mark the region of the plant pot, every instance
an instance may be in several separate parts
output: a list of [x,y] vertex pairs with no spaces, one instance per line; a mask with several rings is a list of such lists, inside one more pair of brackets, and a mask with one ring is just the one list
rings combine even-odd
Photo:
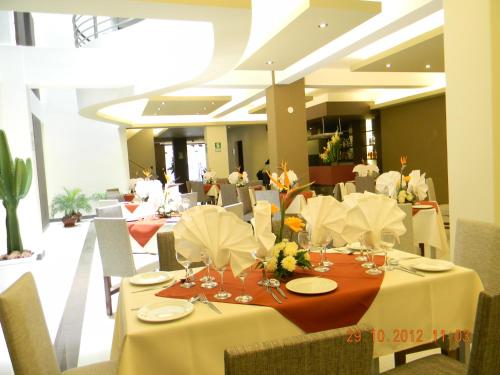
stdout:
[[64,225],[64,227],[73,227],[75,226],[78,219],[77,215],[73,215],[69,216],[66,216],[62,218],[62,221]]
[[71,216],[75,216],[76,218],[76,222],[80,222],[81,221],[82,213],[78,212],[74,214]]
[[125,194],[124,193],[123,198],[125,202],[129,202],[133,201],[134,197],[135,199],[135,194]]
[[35,261],[37,257],[33,252],[26,250],[28,251],[18,252],[14,252],[9,255],[5,254],[0,256],[0,266],[5,266],[18,264],[25,263],[29,263]]

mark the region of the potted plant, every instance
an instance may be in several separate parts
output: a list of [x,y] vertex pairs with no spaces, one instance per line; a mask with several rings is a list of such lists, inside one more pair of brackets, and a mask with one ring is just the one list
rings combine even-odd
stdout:
[[64,214],[62,221],[65,227],[73,227],[80,219],[82,215],[80,210],[87,211],[91,209],[88,198],[82,193],[81,189],[77,188],[71,190],[64,187],[65,194],[59,194],[54,197],[52,203],[52,214],[53,216],[59,212]]
[[32,177],[32,167],[30,157],[25,160],[17,158],[13,161],[11,155],[7,139],[4,131],[0,129],[0,198],[6,211],[7,247],[7,257],[10,259],[18,257],[28,257],[34,253],[24,250],[20,233],[17,212],[17,208],[20,200],[26,196],[31,185]]

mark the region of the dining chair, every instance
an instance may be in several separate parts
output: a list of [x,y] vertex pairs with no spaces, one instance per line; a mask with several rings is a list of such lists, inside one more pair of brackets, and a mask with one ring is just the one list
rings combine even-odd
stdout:
[[477,308],[473,334],[472,335],[472,348],[470,358],[468,365],[441,354],[437,354],[425,357],[404,365],[399,366],[394,369],[384,373],[390,375],[402,375],[425,374],[441,375],[456,374],[479,375],[495,375],[499,374],[500,360],[500,322],[500,288],[490,291],[486,290],[480,293]]
[[119,204],[119,200],[117,199],[102,199],[97,201],[97,207],[105,207],[114,205],[118,205]]
[[406,229],[406,233],[399,237],[399,243],[395,244],[395,248],[402,251],[408,252],[414,254],[420,254],[419,248],[414,245],[413,230],[413,224],[412,203],[405,203],[403,204],[398,204],[398,206],[404,213],[405,211],[406,216],[403,220],[403,224]]
[[252,207],[256,205],[256,201],[255,192],[256,191],[253,187],[249,187],[248,192],[249,190],[249,196],[251,204]]
[[123,217],[122,207],[119,204],[115,204],[117,205],[98,207],[96,209],[96,216],[99,217],[112,217],[119,218]]
[[[185,268],[178,263],[176,258],[175,249],[175,240],[174,233],[171,231],[157,233],[158,251],[159,263],[159,267],[160,271],[171,271],[183,269]],[[204,266],[204,262],[195,262],[190,265],[191,268],[200,267]]]
[[428,196],[428,200],[433,201],[437,201],[436,197],[435,188],[433,181],[434,180],[430,177],[429,177],[427,178],[426,179],[426,183],[428,187],[428,193],[427,191]]
[[118,188],[110,188],[112,189],[107,189],[105,195],[106,195],[106,199],[116,199],[120,201],[122,201],[124,200],[123,195],[119,190]]
[[204,184],[200,181],[192,181],[190,182],[191,186],[191,192],[196,192],[197,194],[197,198],[199,203],[206,204],[208,201],[208,197],[205,192],[204,189]]
[[345,185],[346,195],[357,192],[356,191],[355,181],[349,181],[344,184]]
[[341,184],[343,185],[343,183],[337,183],[334,187],[333,189],[332,196],[337,200],[340,202],[344,199],[343,198],[341,188]]
[[185,182],[186,188],[186,192],[189,193],[192,191],[191,188],[191,181],[187,180]]
[[108,316],[113,315],[111,296],[119,291],[119,286],[113,286],[111,277],[129,277],[142,272],[152,271],[159,268],[158,260],[155,254],[133,254],[128,230],[126,221],[122,218],[95,218],[94,221],[99,249],[102,264],[105,295],[106,308]]
[[355,186],[356,192],[363,193],[366,191],[370,192],[375,193],[375,178],[372,176],[356,176],[355,179]]
[[[373,343],[371,331],[366,328],[352,326],[343,328],[296,336],[250,345],[227,348],[224,353],[225,375],[267,375],[290,374],[313,375],[321,374],[342,375],[346,374],[355,375],[371,375],[372,367]],[[353,332],[359,333],[359,341],[354,342]]]
[[5,291],[0,294],[0,321],[10,356],[15,375],[57,375],[61,374],[70,375],[108,375],[117,374],[117,363],[112,361],[98,363],[68,370],[61,373],[58,365],[54,348],[52,344],[36,285],[32,273],[25,273]]
[[180,194],[181,198],[182,199],[186,198],[189,199],[189,208],[193,207],[197,205],[198,193],[196,192],[189,192],[191,193],[186,193]]
[[226,210],[233,213],[241,219],[243,220],[244,216],[243,203],[239,202],[237,203],[225,206],[223,206]]
[[239,201],[244,204],[243,205],[243,210],[244,218],[243,216],[244,221],[250,221],[253,216],[253,211],[249,193],[249,188],[246,186],[243,187],[237,187],[237,192]]
[[260,185],[262,186],[263,185],[263,181],[261,180],[251,180],[248,182],[248,186],[250,187]]
[[236,185],[227,183],[228,184],[221,184],[220,187],[220,191],[222,203],[222,206],[226,206],[231,205],[238,203],[238,198],[237,194]]

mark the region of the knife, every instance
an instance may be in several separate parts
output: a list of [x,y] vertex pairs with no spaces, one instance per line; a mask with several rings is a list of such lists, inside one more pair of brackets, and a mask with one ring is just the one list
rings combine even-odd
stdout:
[[421,274],[404,267],[400,266],[396,266],[395,268],[401,271],[405,272],[422,277],[425,277],[425,275]]
[[144,289],[131,291],[131,293],[137,293],[147,291],[160,289],[164,289],[168,288],[173,285],[170,282],[169,284],[158,287],[152,287]]
[[270,293],[275,300],[280,304],[283,302],[276,296],[276,295],[272,290],[270,287],[271,286],[266,285],[265,287],[268,293]]
[[204,296],[202,296],[200,300],[201,302],[205,304],[214,311],[218,313],[218,314],[222,314],[222,311],[218,309],[215,305]]
[[281,295],[282,296],[286,299],[288,298],[281,288],[279,286],[275,286],[276,289]]

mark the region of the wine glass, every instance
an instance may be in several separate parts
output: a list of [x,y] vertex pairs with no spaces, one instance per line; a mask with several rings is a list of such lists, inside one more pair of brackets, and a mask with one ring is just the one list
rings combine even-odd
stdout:
[[202,252],[201,255],[201,259],[204,264],[205,264],[207,272],[206,276],[204,276],[199,280],[202,282],[201,286],[202,288],[211,289],[215,288],[218,285],[215,279],[210,273],[210,266],[212,262],[210,257],[206,252]]
[[179,285],[184,288],[189,288],[194,287],[196,283],[195,282],[194,280],[190,280],[190,275],[189,268],[191,264],[191,260],[187,257],[182,254],[176,249],[176,259],[180,265],[181,264],[184,267],[185,271],[185,277],[184,282]]
[[248,270],[244,270],[240,273],[239,278],[242,284],[242,294],[236,297],[235,300],[240,303],[250,303],[253,299],[253,297],[246,292],[245,283],[245,279],[248,274]]
[[321,249],[320,250],[320,260],[318,264],[314,269],[315,271],[320,272],[326,272],[330,270],[330,268],[324,263],[325,261],[325,255],[324,257],[325,248],[324,244],[326,240],[327,239],[323,239],[319,241],[314,241],[313,245],[317,248]]
[[262,279],[257,282],[258,285],[262,286],[266,286],[270,285],[270,280],[268,279],[266,271],[268,262],[273,257],[272,254],[268,253],[264,256],[258,256],[256,251],[255,250],[252,254],[254,258],[260,262],[262,266]]
[[380,233],[371,231],[369,232],[365,232],[363,236],[363,241],[367,248],[369,261],[361,265],[366,268],[368,268],[365,273],[372,275],[379,275],[383,272],[377,265],[374,260],[375,252],[375,246],[380,243]]
[[366,252],[366,248],[364,244],[364,237],[362,234],[359,238],[359,242],[360,246],[359,251],[360,249],[360,254],[356,257],[355,258],[356,261],[361,262],[367,262],[368,260],[367,254]]
[[310,242],[310,235],[308,231],[300,231],[298,234],[298,244],[305,250],[309,252],[311,243]]
[[384,265],[380,268],[385,271],[390,271],[394,270],[394,266],[390,261],[388,255],[388,251],[393,248],[394,244],[395,246],[396,238],[394,232],[386,230],[385,230],[381,232],[381,239],[380,244],[382,248],[384,251]]
[[187,211],[188,210],[190,206],[190,202],[189,198],[182,198],[181,205],[183,209],[183,211]]
[[323,265],[328,267],[333,265],[334,263],[327,258],[327,252],[326,252],[328,244],[332,241],[331,235],[327,235],[323,241],[322,244],[322,246],[324,250],[323,261],[322,263]]
[[229,262],[229,257],[228,257],[226,262],[222,262],[218,265],[214,264],[217,271],[219,272],[220,276],[220,289],[214,296],[214,298],[221,300],[223,300],[227,299],[231,297],[231,293],[230,293],[224,289],[224,272],[226,269]]

